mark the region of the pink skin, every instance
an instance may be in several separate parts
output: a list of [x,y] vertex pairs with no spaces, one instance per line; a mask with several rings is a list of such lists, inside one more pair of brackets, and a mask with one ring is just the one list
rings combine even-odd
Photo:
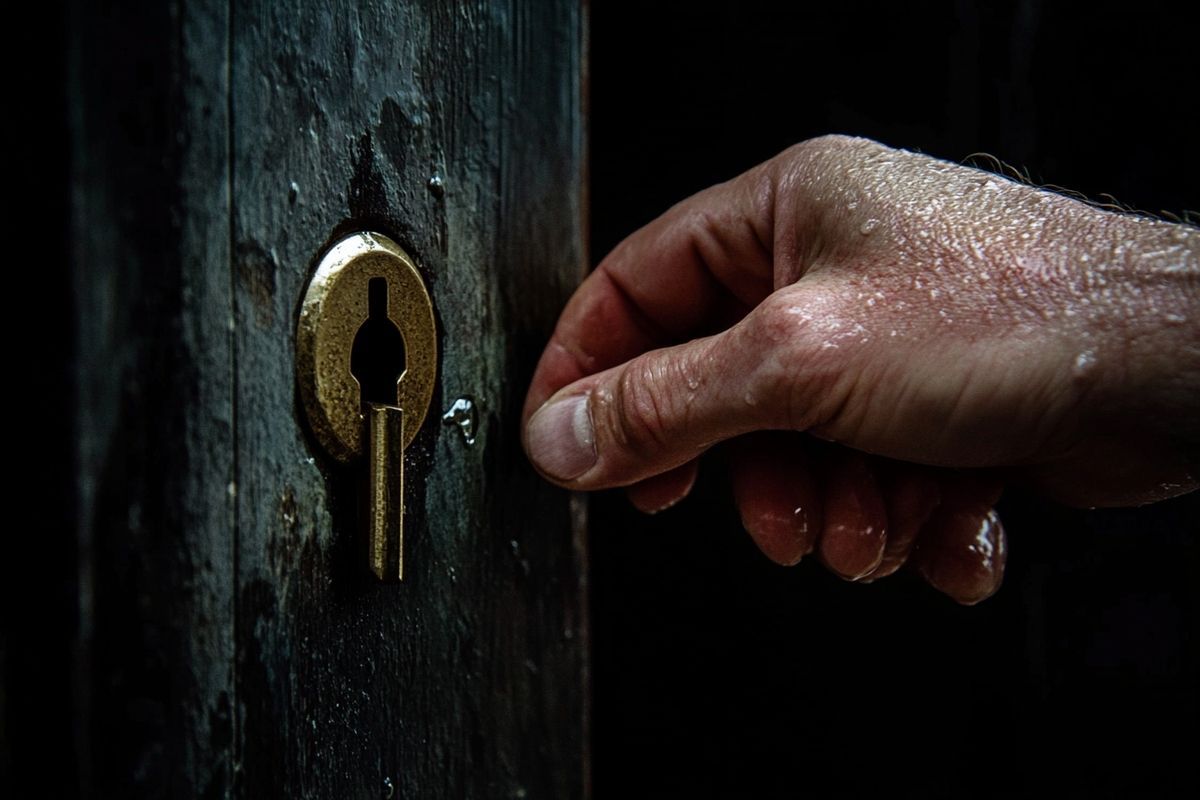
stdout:
[[825,478],[825,517],[819,548],[822,562],[831,570],[847,580],[862,580],[880,567],[886,550],[888,531],[886,506],[873,470],[863,454],[843,448],[827,460]]
[[894,573],[905,564],[921,530],[941,503],[941,489],[934,470],[922,470],[911,465],[878,461],[881,490],[885,496],[888,531],[884,554],[878,567],[861,580],[870,582]]
[[775,562],[790,567],[814,550],[824,524],[824,499],[816,480],[811,455],[806,452],[804,438],[798,434],[773,433],[744,435],[731,443],[732,487],[744,526],[762,552]]
[[893,572],[915,553],[921,575],[960,602],[977,602],[997,588],[1003,568],[1004,536],[990,509],[1001,478],[1024,483],[1066,503],[1093,505],[1148,502],[1195,488],[1200,422],[1200,234],[1193,228],[1113,213],[964,167],[859,139],[824,137],[799,144],[751,171],[682,202],[614,248],[570,300],[535,373],[523,413],[526,449],[544,476],[579,491],[626,485],[636,506],[651,512],[676,502],[692,488],[696,459],[716,442],[735,439],[732,486],[746,529],[769,558],[788,565],[811,551],[843,578],[871,580]]

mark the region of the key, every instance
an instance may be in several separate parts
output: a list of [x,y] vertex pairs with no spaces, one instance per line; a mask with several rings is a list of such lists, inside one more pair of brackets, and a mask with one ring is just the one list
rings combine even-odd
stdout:
[[404,556],[403,518],[404,512],[404,492],[403,477],[404,413],[399,407],[370,403],[367,412],[367,464],[368,542],[371,571],[381,580],[403,580]]
[[297,330],[297,374],[300,396],[313,436],[322,449],[338,464],[362,470],[367,559],[369,570],[380,580],[402,580],[404,575],[404,453],[427,416],[436,377],[437,353],[436,325],[429,295],[413,262],[395,243],[378,233],[352,234],[334,245],[321,260],[306,292]]

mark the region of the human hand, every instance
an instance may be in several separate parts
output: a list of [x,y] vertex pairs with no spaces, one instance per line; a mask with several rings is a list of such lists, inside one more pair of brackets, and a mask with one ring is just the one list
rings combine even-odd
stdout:
[[697,456],[730,438],[732,488],[745,526],[765,555],[790,565],[814,549],[829,568],[848,579],[873,580],[911,560],[929,582],[961,602],[975,603],[996,591],[1004,570],[1005,534],[992,508],[1004,481],[1018,481],[1071,504],[1108,505],[1146,502],[1195,488],[1200,399],[1200,233],[1189,227],[1108,212],[979,171],[863,140],[834,136],[804,142],[746,173],[683,201],[616,247],[580,287],[564,311],[532,381],[523,414],[526,449],[537,468],[554,483],[581,491],[625,485],[642,510],[663,508],[687,494],[695,478]]

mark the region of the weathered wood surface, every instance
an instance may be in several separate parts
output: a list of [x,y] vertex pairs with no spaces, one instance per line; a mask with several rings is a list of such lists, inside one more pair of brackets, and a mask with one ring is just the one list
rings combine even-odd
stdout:
[[[80,658],[77,666],[81,794],[98,796],[397,797],[580,797],[587,793],[583,526],[565,495],[538,480],[520,453],[518,415],[525,385],[555,316],[583,270],[582,13],[574,3],[191,3],[154,12],[123,4],[73,5],[70,73],[76,346]],[[384,231],[414,255],[433,297],[440,330],[441,373],[430,417],[407,455],[406,582],[380,585],[368,573],[351,476],[329,469],[304,432],[293,373],[295,317],[304,285],[323,247],[341,233],[366,228]],[[475,445],[439,422],[440,411],[467,394],[481,411]]]
[[75,666],[79,792],[86,796],[223,796],[231,790],[234,686],[234,534],[231,486],[236,458],[230,318],[227,83],[228,11],[224,3],[190,3],[186,13],[134,3],[73,4],[69,20],[68,98],[72,172],[71,264],[75,313],[76,534],[79,548],[79,649]]
[[[517,417],[528,376],[556,312],[582,272],[581,17],[572,3],[325,3],[291,7],[262,1],[237,7],[233,17],[233,217],[238,467],[237,688],[241,787],[248,796],[369,797],[394,791],[400,797],[571,797],[583,794],[583,690],[582,547],[564,495],[542,484],[521,456]],[[369,577],[351,477],[331,473],[302,430],[293,369],[296,308],[318,254],[336,235],[369,228],[391,235],[414,257],[432,294],[440,328],[441,375],[431,412],[407,457],[406,582],[379,584]],[[473,396],[481,411],[479,436],[473,447],[439,421],[440,411],[461,395]]]

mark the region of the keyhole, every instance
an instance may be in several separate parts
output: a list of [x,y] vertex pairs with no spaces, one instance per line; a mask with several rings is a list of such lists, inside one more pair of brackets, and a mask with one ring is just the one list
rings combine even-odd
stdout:
[[406,366],[404,339],[401,332],[388,316],[388,290],[386,278],[376,277],[368,281],[368,301],[369,315],[356,334],[352,347],[350,371],[360,385],[360,396],[363,404],[374,403],[395,406],[397,402],[397,383]]

